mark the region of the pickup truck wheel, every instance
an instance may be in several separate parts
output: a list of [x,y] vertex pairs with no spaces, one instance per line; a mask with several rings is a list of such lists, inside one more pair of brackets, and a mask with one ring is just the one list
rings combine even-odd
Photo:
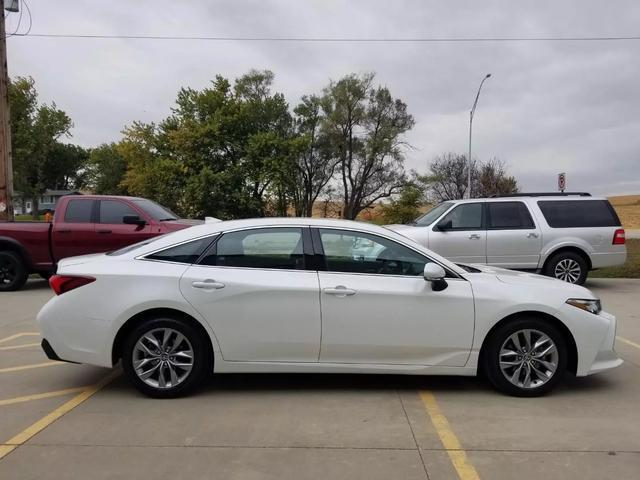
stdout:
[[580,254],[568,251],[566,252],[561,252],[553,256],[548,262],[544,270],[545,275],[574,284],[581,285],[585,283],[588,273],[588,266],[585,260]]
[[28,277],[28,273],[20,256],[13,252],[9,251],[0,251],[0,291],[11,291],[18,290],[23,287],[26,282]]

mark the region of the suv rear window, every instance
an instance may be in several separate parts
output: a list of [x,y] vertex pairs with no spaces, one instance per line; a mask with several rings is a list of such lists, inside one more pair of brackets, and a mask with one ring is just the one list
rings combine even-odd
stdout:
[[550,227],[555,228],[605,227],[610,227],[621,226],[620,221],[614,209],[607,200],[570,200],[560,201],[546,200],[544,201],[537,201],[538,205]]

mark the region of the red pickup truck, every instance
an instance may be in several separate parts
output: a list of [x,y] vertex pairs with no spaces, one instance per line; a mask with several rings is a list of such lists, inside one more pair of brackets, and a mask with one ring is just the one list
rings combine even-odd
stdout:
[[110,251],[159,235],[189,227],[200,221],[180,219],[168,209],[148,199],[122,196],[71,195],[60,198],[52,222],[0,222],[0,291],[18,290],[24,285],[30,273],[37,273],[46,278],[55,271],[57,261],[66,257]]

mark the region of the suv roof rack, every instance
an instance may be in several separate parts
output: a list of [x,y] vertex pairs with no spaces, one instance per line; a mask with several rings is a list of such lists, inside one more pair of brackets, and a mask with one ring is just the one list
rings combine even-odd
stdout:
[[591,194],[587,192],[532,192],[530,193],[523,193],[501,194],[493,194],[490,198],[519,197],[531,197],[554,196],[570,196],[591,197]]

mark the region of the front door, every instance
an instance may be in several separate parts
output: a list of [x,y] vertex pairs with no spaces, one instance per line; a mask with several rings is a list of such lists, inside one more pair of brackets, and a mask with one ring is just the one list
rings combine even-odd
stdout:
[[461,203],[441,219],[429,232],[428,248],[454,262],[486,264],[487,235],[484,225],[483,202]]
[[319,228],[319,238],[326,262],[326,271],[319,272],[321,294],[322,328],[321,362],[331,363],[465,366],[472,345],[474,326],[474,303],[470,283],[462,278],[447,278],[448,288],[436,293],[422,275],[425,263],[431,260],[419,253],[393,240],[362,232]]
[[180,281],[180,289],[185,298],[209,323],[220,345],[222,357],[227,361],[298,362],[317,362],[320,348],[321,324],[318,280],[316,271],[306,270],[304,249],[312,252],[307,227],[270,227],[235,231],[224,234],[200,262],[187,269]]
[[149,225],[142,225],[125,224],[123,221],[124,216],[131,215],[142,217],[140,213],[124,201],[113,199],[99,201],[99,209],[98,222],[96,225],[96,235],[99,243],[98,245],[99,251],[109,251],[116,250],[128,245],[142,241],[154,235],[152,229]]

